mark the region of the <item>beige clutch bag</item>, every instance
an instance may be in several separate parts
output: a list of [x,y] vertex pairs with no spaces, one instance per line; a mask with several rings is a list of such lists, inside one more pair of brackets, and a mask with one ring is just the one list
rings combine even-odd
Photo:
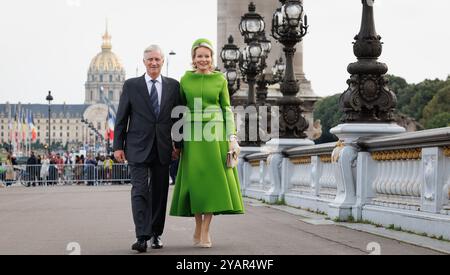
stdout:
[[228,168],[235,168],[237,166],[238,162],[238,152],[234,151],[230,151],[227,153],[226,164]]

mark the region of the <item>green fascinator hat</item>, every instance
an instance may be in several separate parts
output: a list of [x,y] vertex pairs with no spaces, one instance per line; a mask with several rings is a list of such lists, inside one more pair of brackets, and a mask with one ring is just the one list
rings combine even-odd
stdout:
[[203,38],[199,38],[201,39],[198,39],[193,43],[191,51],[192,56],[193,56],[196,49],[200,47],[205,47],[209,49],[214,53],[214,49],[210,40]]

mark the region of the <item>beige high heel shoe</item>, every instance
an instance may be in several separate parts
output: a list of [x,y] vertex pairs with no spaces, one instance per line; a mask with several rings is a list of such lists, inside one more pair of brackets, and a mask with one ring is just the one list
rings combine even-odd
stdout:
[[199,247],[206,248],[211,248],[212,246],[212,244],[211,239],[209,234],[208,232],[207,239],[205,240],[201,240],[199,244],[198,245]]
[[200,238],[196,238],[195,234],[193,237],[193,243],[195,246],[200,244],[201,240]]

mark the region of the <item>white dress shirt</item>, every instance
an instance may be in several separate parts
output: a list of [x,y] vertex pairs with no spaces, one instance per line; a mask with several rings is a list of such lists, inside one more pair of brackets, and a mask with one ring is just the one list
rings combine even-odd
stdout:
[[[158,96],[158,100],[159,106],[161,106],[162,90],[162,78],[160,74],[157,79],[156,77],[156,81],[155,85],[157,90]],[[146,73],[145,76],[145,78],[149,94],[150,96],[152,86],[153,86],[152,78]]]

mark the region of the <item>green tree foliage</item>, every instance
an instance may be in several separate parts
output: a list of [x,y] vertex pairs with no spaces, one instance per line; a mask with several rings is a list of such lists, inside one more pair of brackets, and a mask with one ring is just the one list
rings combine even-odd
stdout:
[[444,127],[449,127],[450,125],[450,113],[448,112],[444,112],[436,115],[426,122],[426,125],[427,129],[439,128]]
[[450,126],[450,85],[449,85],[438,91],[431,101],[427,104],[423,111],[423,117],[421,122],[425,125],[427,129],[434,128],[445,127]]
[[316,119],[320,119],[322,127],[322,136],[315,142],[319,144],[336,141],[338,140],[336,136],[330,133],[330,129],[338,125],[343,115],[339,108],[339,103],[340,93],[332,96],[326,97],[318,101],[315,106],[314,117]]
[[411,87],[406,88],[408,93],[412,93],[414,94],[411,99],[410,102],[404,105],[397,105],[400,107],[400,111],[414,118],[419,122],[422,118],[423,114],[423,110],[428,103],[433,99],[437,92],[450,83],[437,79],[433,80],[426,80],[420,83],[409,86]]
[[398,95],[398,93],[402,91],[409,86],[409,85],[405,79],[394,75],[385,75],[389,82],[388,83],[388,84],[392,91],[393,90],[396,95]]

